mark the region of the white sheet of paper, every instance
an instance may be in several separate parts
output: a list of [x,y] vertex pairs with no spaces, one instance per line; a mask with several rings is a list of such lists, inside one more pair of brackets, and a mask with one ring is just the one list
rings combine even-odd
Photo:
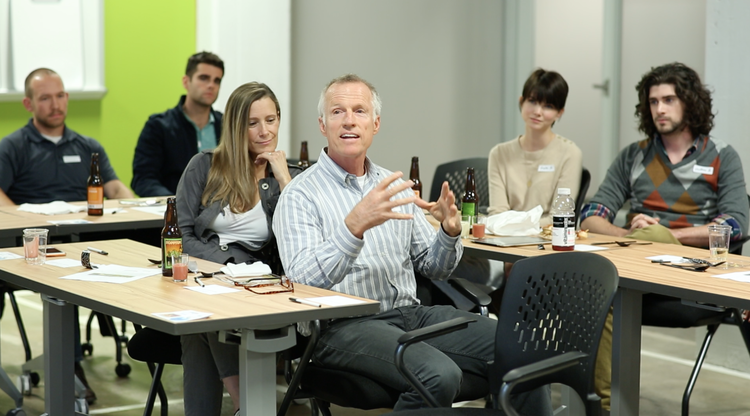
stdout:
[[729,273],[714,275],[711,277],[733,280],[741,282],[746,282],[750,283],[750,272],[732,272],[734,273]]
[[6,252],[0,252],[0,260],[7,260],[14,259],[23,258],[23,256],[15,254],[16,253]]
[[341,306],[352,305],[356,304],[365,303],[364,301],[356,299],[352,299],[347,297],[335,295],[333,296],[318,297],[304,298],[309,301],[326,305],[331,306]]
[[185,311],[180,311],[160,313],[152,313],[152,315],[156,316],[163,319],[174,322],[181,322],[202,319],[204,319],[212,315],[211,313],[194,311],[190,310],[183,310]]
[[607,250],[608,248],[606,247],[590,245],[582,244],[575,244],[574,249],[576,251],[586,252],[590,251],[594,251]]
[[88,224],[92,223],[91,221],[80,219],[70,219],[72,220],[67,220],[47,221],[50,223],[58,225],[73,224]]
[[162,272],[158,269],[138,268],[115,265],[103,265],[96,269],[61,277],[61,279],[89,281],[92,282],[104,282],[121,284],[137,280],[143,278],[159,274]]
[[79,260],[69,259],[64,259],[46,260],[45,264],[63,268],[77,267],[83,267]]
[[156,205],[158,206],[139,207],[135,207],[132,209],[144,212],[149,213],[163,217],[165,213],[166,209],[166,205]]
[[223,294],[242,291],[242,289],[236,289],[220,285],[205,285],[205,287],[195,286],[186,286],[183,288],[190,290],[209,295]]

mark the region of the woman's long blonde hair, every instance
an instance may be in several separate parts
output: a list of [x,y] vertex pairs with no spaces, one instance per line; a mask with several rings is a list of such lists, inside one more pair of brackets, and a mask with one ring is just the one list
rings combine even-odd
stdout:
[[233,91],[228,100],[225,111],[220,143],[215,149],[205,188],[202,195],[202,205],[207,206],[218,200],[224,205],[228,204],[232,212],[239,213],[251,209],[256,199],[257,191],[254,162],[248,149],[249,112],[252,104],[262,98],[269,97],[274,102],[279,120],[281,116],[279,103],[273,91],[264,83],[253,82],[242,85]]

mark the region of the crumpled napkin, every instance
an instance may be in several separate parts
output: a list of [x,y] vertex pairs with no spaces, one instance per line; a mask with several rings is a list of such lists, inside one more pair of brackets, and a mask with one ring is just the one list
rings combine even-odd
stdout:
[[268,275],[272,274],[272,271],[269,266],[259,261],[251,264],[237,264],[229,263],[220,270],[226,275],[230,277],[250,277]]
[[540,225],[540,219],[544,209],[538,204],[537,206],[528,211],[514,211],[512,210],[490,216],[487,219],[487,228],[494,234],[502,236],[523,236],[536,235],[541,232]]
[[25,203],[20,205],[17,210],[31,213],[49,215],[56,215],[81,212],[87,209],[87,206],[73,205],[63,201],[53,201],[53,202],[42,204],[37,204]]

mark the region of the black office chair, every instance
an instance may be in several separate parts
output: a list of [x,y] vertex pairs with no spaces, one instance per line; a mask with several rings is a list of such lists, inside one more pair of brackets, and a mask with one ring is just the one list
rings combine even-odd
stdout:
[[[316,321],[310,323],[311,333],[310,337],[304,337],[298,334],[297,346],[281,354],[285,362],[285,375],[289,386],[278,412],[277,416],[285,416],[293,399],[310,399],[313,416],[321,413],[326,416],[330,416],[330,405],[335,404],[339,406],[368,410],[384,408],[392,408],[399,398],[401,392],[360,374],[322,367],[310,361],[320,333],[320,323]],[[455,401],[474,400],[488,396],[489,388],[488,379],[464,372],[460,393]],[[446,333],[450,330],[464,328],[473,320],[469,318],[450,321],[435,325],[435,336]],[[419,341],[427,329],[408,332],[402,336],[412,342]],[[292,372],[292,361],[299,357],[299,366]],[[403,367],[399,369],[402,373],[407,370]]]
[[168,416],[168,402],[166,394],[161,383],[161,375],[166,364],[182,365],[181,358],[182,350],[180,337],[168,334],[149,328],[143,328],[136,324],[136,332],[130,339],[127,346],[129,354],[133,359],[147,363],[152,376],[152,381],[144,410],[144,416],[151,416],[157,394],[161,404],[161,416]]
[[479,212],[486,214],[489,204],[488,175],[488,158],[468,158],[454,161],[442,164],[437,167],[434,174],[430,192],[430,201],[436,201],[439,197],[443,181],[448,181],[451,190],[456,196],[459,201],[465,191],[466,177],[466,169],[470,167],[474,168],[475,176],[475,183],[479,201]]
[[[599,341],[619,279],[615,266],[607,259],[592,253],[570,252],[529,258],[516,262],[507,283],[501,306],[496,335],[496,357],[490,369],[491,393],[507,415],[518,415],[509,402],[511,394],[528,391],[552,383],[561,383],[572,387],[583,400],[589,416],[601,414],[600,398],[594,393],[594,372]],[[394,413],[400,416],[427,415],[433,416],[450,415],[500,415],[499,406],[495,404],[494,409],[456,408],[424,409]]]
[[92,326],[94,318],[97,318],[100,330],[100,334],[104,337],[112,337],[115,343],[116,359],[116,363],[115,372],[118,377],[126,377],[131,373],[131,368],[129,364],[123,363],[122,354],[123,347],[128,345],[128,337],[126,334],[126,329],[127,321],[123,320],[121,324],[120,332],[119,333],[112,317],[95,311],[91,311],[87,323],[85,331],[85,342],[81,344],[83,354],[91,356],[94,348],[91,342]]
[[580,217],[582,206],[583,208],[585,198],[591,181],[591,175],[589,171],[583,166],[579,190],[575,203],[575,224],[578,225]]

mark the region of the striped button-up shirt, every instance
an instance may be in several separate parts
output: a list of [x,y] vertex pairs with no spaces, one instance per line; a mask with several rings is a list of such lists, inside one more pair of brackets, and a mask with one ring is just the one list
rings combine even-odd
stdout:
[[[440,279],[447,278],[456,266],[463,251],[459,237],[450,237],[441,228],[437,233],[426,219],[421,209],[413,203],[397,207],[394,211],[412,214],[412,220],[390,220],[365,232],[362,240],[354,236],[345,224],[344,219],[356,205],[380,182],[392,173],[366,159],[366,176],[363,189],[358,185],[357,177],[345,171],[330,158],[324,148],[317,163],[295,178],[282,192],[273,221],[273,230],[277,238],[281,259],[286,273],[293,281],[379,301],[381,311],[419,303],[416,294],[415,269],[425,276]],[[410,188],[395,195],[395,199],[410,197],[414,195]],[[390,186],[404,182],[399,179]]]

